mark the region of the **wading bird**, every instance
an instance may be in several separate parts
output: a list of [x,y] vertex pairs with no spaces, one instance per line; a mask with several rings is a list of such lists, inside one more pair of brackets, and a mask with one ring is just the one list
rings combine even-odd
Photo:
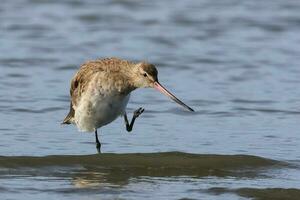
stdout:
[[185,104],[172,94],[159,83],[157,76],[158,72],[154,65],[146,62],[140,62],[136,63],[116,58],[105,58],[84,63],[80,68],[71,81],[70,95],[71,97],[70,106],[70,110],[68,114],[65,118],[62,124],[75,124],[79,130],[85,132],[94,132],[96,140],[96,147],[99,153],[100,153],[101,144],[98,138],[97,129],[112,122],[119,116],[123,116],[125,121],[127,131],[130,132],[132,129],[136,118],[145,111],[141,107],[134,112],[131,122],[129,123],[126,112],[126,107],[132,91],[138,88],[142,88],[151,87],[156,89],[168,96],[177,103],[181,105],[190,111],[195,111]]

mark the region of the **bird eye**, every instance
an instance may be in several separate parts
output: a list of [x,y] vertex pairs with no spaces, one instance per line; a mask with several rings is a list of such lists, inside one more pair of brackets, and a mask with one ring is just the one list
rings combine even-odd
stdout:
[[147,74],[145,73],[142,75],[145,77],[147,77]]

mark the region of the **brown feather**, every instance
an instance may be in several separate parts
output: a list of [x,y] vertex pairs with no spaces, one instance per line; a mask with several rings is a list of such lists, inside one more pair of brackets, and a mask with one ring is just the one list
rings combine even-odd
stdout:
[[87,62],[82,65],[71,81],[70,94],[71,97],[70,110],[68,114],[64,120],[62,124],[71,124],[73,120],[75,113],[74,107],[76,107],[82,95],[85,91],[93,75],[99,72],[107,73],[107,75],[112,83],[116,85],[119,89],[120,93],[128,93],[134,89],[132,86],[125,85],[122,83],[126,82],[126,77],[120,77],[119,75],[117,79],[115,75],[122,70],[126,70],[127,67],[132,67],[135,63],[120,59],[116,58],[105,58],[103,59],[99,59]]

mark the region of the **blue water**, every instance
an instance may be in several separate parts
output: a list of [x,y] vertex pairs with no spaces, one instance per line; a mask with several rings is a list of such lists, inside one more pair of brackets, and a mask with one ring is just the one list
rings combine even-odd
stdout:
[[[133,132],[127,134],[122,117],[100,130],[103,153],[136,153],[177,151],[201,154],[246,154],[299,164],[300,160],[300,89],[299,47],[300,37],[300,2],[291,0],[285,1],[243,1],[227,0],[222,2],[205,0],[165,1],[112,0],[100,1],[56,0],[50,1],[18,0],[1,2],[0,11],[0,155],[7,156],[86,155],[96,153],[93,134],[79,133],[75,127],[59,125],[68,112],[70,80],[81,64],[87,60],[113,56],[131,60],[145,60],[156,65],[159,71],[159,81],[186,103],[195,109],[197,113],[189,113],[153,89],[141,89],[133,92],[128,108],[130,115],[137,107],[145,107],[145,112],[137,120]],[[88,194],[87,199],[94,199],[100,196],[106,199],[117,198],[134,199],[155,197],[168,200],[171,194],[176,200],[181,198],[234,199],[243,198],[233,194],[213,194],[200,190],[194,193],[195,189],[204,189],[216,187],[235,188],[245,187],[264,188],[300,188],[298,181],[300,172],[297,168],[268,173],[270,177],[249,179],[226,177],[205,177],[197,179],[189,177],[133,177],[117,188],[97,185],[97,193],[93,190],[79,195],[79,199]],[[61,186],[76,188],[76,184],[67,177],[57,179],[47,176],[28,176],[17,178],[8,174],[0,178],[0,190],[6,199],[74,198],[58,191]],[[54,187],[53,192],[47,192],[44,188]],[[25,185],[32,185],[30,191]]]

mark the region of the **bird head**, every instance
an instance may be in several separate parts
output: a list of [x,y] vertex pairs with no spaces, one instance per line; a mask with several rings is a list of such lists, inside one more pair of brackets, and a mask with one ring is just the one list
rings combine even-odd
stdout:
[[193,112],[194,110],[190,107],[188,106],[180,100],[159,83],[158,78],[158,72],[155,66],[152,64],[144,62],[142,62],[135,65],[135,71],[134,86],[138,88],[145,88],[149,87],[154,88],[156,89],[170,98],[174,101],[188,110]]
[[157,76],[158,72],[154,65],[149,63],[143,62],[136,64],[135,76],[134,85],[138,88],[142,88],[153,87],[155,82],[158,82],[158,80]]

